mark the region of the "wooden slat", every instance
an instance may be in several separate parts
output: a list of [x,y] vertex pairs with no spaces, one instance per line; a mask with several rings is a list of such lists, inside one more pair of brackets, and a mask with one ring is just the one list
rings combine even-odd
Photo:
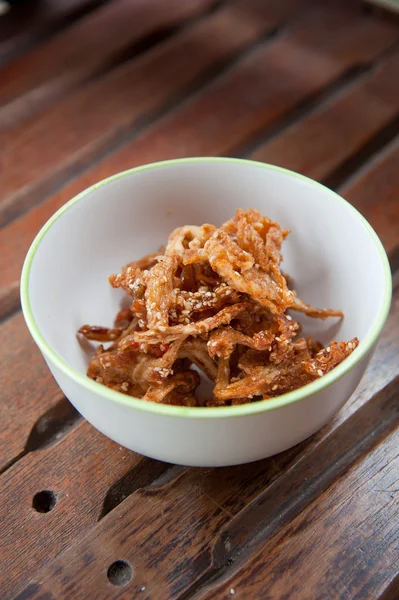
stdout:
[[[53,557],[68,546],[75,537],[81,535],[95,525],[103,511],[108,490],[120,481],[125,483],[117,488],[120,497],[111,499],[118,502],[126,491],[149,484],[169,467],[164,463],[146,459],[119,446],[103,436],[86,422],[81,422],[70,435],[51,448],[33,453],[25,457],[0,477],[0,483],[2,491],[0,537],[0,551],[2,559],[0,563],[1,598],[5,600],[17,592],[22,583],[26,582]],[[56,506],[50,513],[37,513],[32,506],[33,497],[43,490],[53,492],[56,497]]]
[[[18,314],[0,327],[2,344],[0,348],[0,386],[1,392],[0,415],[0,471],[12,460],[23,452],[27,445],[30,433],[41,416],[62,402],[63,395],[52,377],[40,353],[26,327],[22,315]],[[64,407],[62,403],[61,412],[64,417]],[[42,423],[43,428],[48,425]]]
[[2,15],[0,23],[0,61],[9,55],[18,51],[37,40],[42,36],[50,33],[72,19],[99,4],[103,0],[46,0],[39,2],[23,2],[15,3],[6,15]]
[[[182,469],[166,484],[138,490],[118,506],[84,537],[78,540],[34,577],[19,598],[39,599],[46,591],[58,599],[70,596],[90,597],[91,590],[96,589],[96,600],[140,597],[140,590],[144,585],[147,598],[178,598],[181,594],[192,593],[200,581],[228,565],[233,569],[235,564],[231,560],[264,528],[272,524],[276,533],[282,521],[291,519],[320,493],[367,449],[384,437],[392,428],[398,415],[397,404],[394,397],[399,376],[399,356],[396,341],[399,310],[399,291],[397,287],[392,311],[380,345],[367,377],[357,393],[330,424],[306,442],[273,458],[240,467],[221,469]],[[134,578],[126,588],[116,588],[107,582],[107,568],[114,560],[128,560],[134,571]],[[331,475],[323,477],[323,469]],[[309,476],[309,485],[303,480]],[[83,572],[85,577],[76,577]]]
[[360,151],[380,130],[389,125],[399,113],[399,79],[396,75],[399,71],[399,52],[385,61],[374,71],[366,75],[354,86],[316,108],[312,113],[261,146],[251,154],[250,158],[292,169],[317,180],[322,181],[349,158]]
[[399,469],[399,428],[341,479],[337,480],[327,491],[286,527],[282,528],[275,537],[265,542],[255,557],[251,557],[235,576],[219,587],[213,586],[207,594],[195,596],[198,598],[213,600],[227,597],[232,594],[238,598],[267,598],[279,600],[284,597],[305,600],[312,598],[378,598],[398,575],[399,504],[397,500]]
[[[3,188],[2,198],[5,206],[14,204],[13,197],[17,197],[17,203],[29,202],[38,198],[50,188],[63,182],[68,175],[87,165],[107,148],[125,136],[139,120],[153,115],[210,76],[263,35],[274,28],[301,6],[306,6],[304,0],[292,0],[282,3],[278,0],[265,3],[261,0],[242,0],[222,7],[214,13],[193,24],[136,60],[132,60],[106,76],[87,85],[46,111],[0,133],[0,147],[4,148],[1,161],[2,168],[1,181]],[[209,40],[218,40],[210,45]]]
[[[177,111],[166,117],[100,165],[71,189],[83,189],[85,181],[95,181],[125,168],[165,158],[196,155],[228,153],[239,143],[251,138],[260,128],[270,125],[307,98],[312,97],[356,65],[374,58],[399,38],[399,30],[387,24],[372,20],[347,7],[341,8],[335,3],[331,6],[321,6],[303,14],[300,19],[289,27],[284,35],[269,44],[262,45],[239,63],[236,67],[220,77]],[[2,199],[0,206],[0,223],[4,223],[18,214],[41,195],[49,187],[49,172],[42,179],[43,157],[48,153],[39,144],[30,148],[30,168],[16,156],[6,153],[1,183]],[[338,28],[340,32],[339,41],[336,35]],[[302,67],[305,61],[307,66],[306,71]]]
[[397,235],[399,231],[399,205],[398,201],[399,187],[399,136],[389,147],[378,155],[375,159],[343,186],[340,192],[361,212],[365,215],[381,238],[394,266],[399,266],[397,262],[399,249]]
[[178,0],[170,0],[166,3],[162,0],[115,0],[102,6],[41,46],[9,64],[0,71],[1,85],[0,89],[1,125],[9,125],[17,119],[26,116],[48,104],[50,100],[115,63],[133,44],[147,35],[161,29],[175,25],[190,17],[197,15],[212,6],[216,0],[189,0],[185,2]]

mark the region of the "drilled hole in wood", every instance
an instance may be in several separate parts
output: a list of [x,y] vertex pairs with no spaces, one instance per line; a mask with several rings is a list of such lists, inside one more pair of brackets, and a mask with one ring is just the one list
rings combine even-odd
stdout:
[[117,560],[109,566],[107,573],[108,579],[112,585],[119,586],[123,586],[127,585],[130,581],[132,577],[132,569],[130,565],[125,561],[121,560]]
[[54,508],[56,504],[56,496],[54,492],[47,490],[43,490],[34,495],[32,502],[32,506],[37,512],[44,513],[50,512]]

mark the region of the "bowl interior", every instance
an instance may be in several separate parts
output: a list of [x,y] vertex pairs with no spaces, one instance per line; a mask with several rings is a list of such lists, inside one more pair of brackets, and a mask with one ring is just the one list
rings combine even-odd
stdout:
[[66,361],[81,373],[85,373],[92,346],[78,341],[76,331],[83,323],[111,325],[124,295],[111,288],[107,280],[109,274],[119,271],[122,265],[156,249],[167,240],[169,233],[177,226],[209,222],[218,225],[232,216],[237,208],[256,208],[292,231],[283,247],[283,270],[292,276],[300,298],[317,306],[343,309],[345,317],[342,322],[332,319],[325,321],[301,318],[306,332],[326,343],[333,338],[348,340],[357,335],[362,342],[380,320],[387,289],[385,259],[369,227],[350,206],[328,190],[306,179],[285,171],[259,164],[229,160],[203,159],[196,161],[177,161],[143,168],[117,176],[88,190],[61,212],[39,241],[32,259],[28,288],[32,314],[41,333],[50,346]]

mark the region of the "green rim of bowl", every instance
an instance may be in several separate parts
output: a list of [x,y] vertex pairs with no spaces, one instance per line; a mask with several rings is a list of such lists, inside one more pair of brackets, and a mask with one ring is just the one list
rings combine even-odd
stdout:
[[[149,164],[122,172],[101,181],[81,192],[57,211],[40,230],[28,251],[21,274],[21,299],[22,309],[27,325],[34,340],[47,360],[75,382],[88,390],[113,402],[145,412],[172,417],[193,418],[220,418],[248,416],[286,406],[324,390],[352,369],[361,361],[376,342],[388,315],[392,293],[392,281],[390,267],[386,253],[376,233],[363,216],[350,204],[340,196],[320,183],[287,169],[259,162],[241,159],[218,157],[202,157],[170,160]],[[227,162],[233,164],[249,165],[280,172],[326,190],[338,201],[345,204],[348,210],[352,211],[371,236],[380,255],[385,276],[385,285],[383,305],[379,315],[370,332],[353,353],[332,371],[321,378],[299,389],[272,399],[242,405],[226,407],[182,407],[151,403],[119,393],[93,381],[73,368],[53,350],[42,334],[33,316],[29,295],[29,281],[32,263],[41,241],[52,226],[65,212],[91,192],[118,179],[132,174],[173,165],[196,162]]]

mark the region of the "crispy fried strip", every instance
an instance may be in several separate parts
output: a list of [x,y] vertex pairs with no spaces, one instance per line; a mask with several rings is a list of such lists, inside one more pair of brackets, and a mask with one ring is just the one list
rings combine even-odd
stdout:
[[228,358],[232,353],[236,345],[238,344],[258,350],[267,350],[270,346],[274,337],[272,333],[262,331],[254,335],[253,338],[228,326],[222,329],[217,329],[211,333],[208,343],[208,351],[211,358],[219,357],[220,358]]
[[214,396],[217,401],[224,401],[223,395],[223,391],[229,386],[230,376],[230,362],[229,357],[224,358],[222,356],[218,361],[218,366],[216,384],[214,390]]
[[260,304],[269,310],[274,314],[280,314],[292,305],[292,293],[288,290],[281,290],[269,274],[261,271],[255,267],[250,268],[242,274],[233,268],[223,242],[223,232],[218,232],[219,239],[212,237],[205,245],[205,250],[213,270],[217,272],[222,279],[235,289],[252,297],[252,299]]
[[122,350],[128,347],[132,342],[152,344],[161,342],[169,343],[181,336],[195,336],[205,334],[216,328],[227,324],[238,315],[246,310],[253,308],[252,304],[248,302],[241,302],[224,308],[215,315],[200,321],[187,325],[178,325],[170,327],[165,327],[156,331],[152,330],[141,332],[137,332],[120,341],[120,347]]
[[[188,247],[189,242],[197,237],[201,235],[201,227],[195,226],[183,226],[175,229],[169,237],[167,246],[165,250],[165,256],[176,256],[183,257]],[[186,242],[187,247],[184,246],[184,242]]]
[[149,370],[144,377],[148,381],[152,383],[156,382],[160,382],[171,374],[173,373],[173,366],[180,354],[182,344],[185,342],[186,337],[182,336],[180,338],[174,341],[163,355],[163,356],[154,360],[152,364],[152,369]]
[[180,388],[182,392],[188,393],[193,391],[198,385],[200,381],[199,373],[189,370],[169,377],[160,384],[155,384],[150,386],[143,398],[148,401],[159,403],[165,399],[167,395],[177,388]]
[[214,395],[219,401],[226,401],[231,399],[244,397],[251,398],[257,395],[261,395],[267,392],[267,391],[278,378],[279,374],[279,369],[274,366],[253,366],[251,370],[251,375],[248,375],[226,386],[215,386]]
[[174,288],[174,275],[179,262],[178,258],[174,256],[165,256],[162,261],[158,262],[150,271],[144,296],[145,298],[148,325],[149,330],[169,326],[169,312],[173,305],[173,301],[172,292]]
[[296,311],[304,313],[309,317],[316,318],[325,319],[329,317],[338,317],[343,318],[343,312],[339,310],[314,308],[310,305],[299,299],[295,292],[293,292],[294,296],[293,302],[290,308]]
[[179,358],[187,358],[200,369],[201,369],[211,381],[215,381],[217,377],[217,368],[216,364],[208,354],[206,341],[199,338],[187,340],[182,346],[179,352]]
[[121,335],[123,333],[123,329],[117,328],[107,328],[99,326],[91,326],[86,324],[81,327],[78,331],[78,333],[83,335],[86,339],[94,341],[103,342],[108,342],[117,340]]
[[122,288],[129,296],[140,297],[144,293],[146,282],[145,283],[146,275],[141,269],[128,267],[127,270],[116,275],[114,274],[109,277],[109,281],[112,287],[117,288]]
[[320,377],[332,370],[336,366],[342,362],[345,358],[351,354],[354,349],[358,346],[359,341],[356,337],[348,342],[341,342],[339,343],[335,341],[331,342],[329,347],[325,349],[321,349],[314,358],[304,363],[304,370],[311,375]]

